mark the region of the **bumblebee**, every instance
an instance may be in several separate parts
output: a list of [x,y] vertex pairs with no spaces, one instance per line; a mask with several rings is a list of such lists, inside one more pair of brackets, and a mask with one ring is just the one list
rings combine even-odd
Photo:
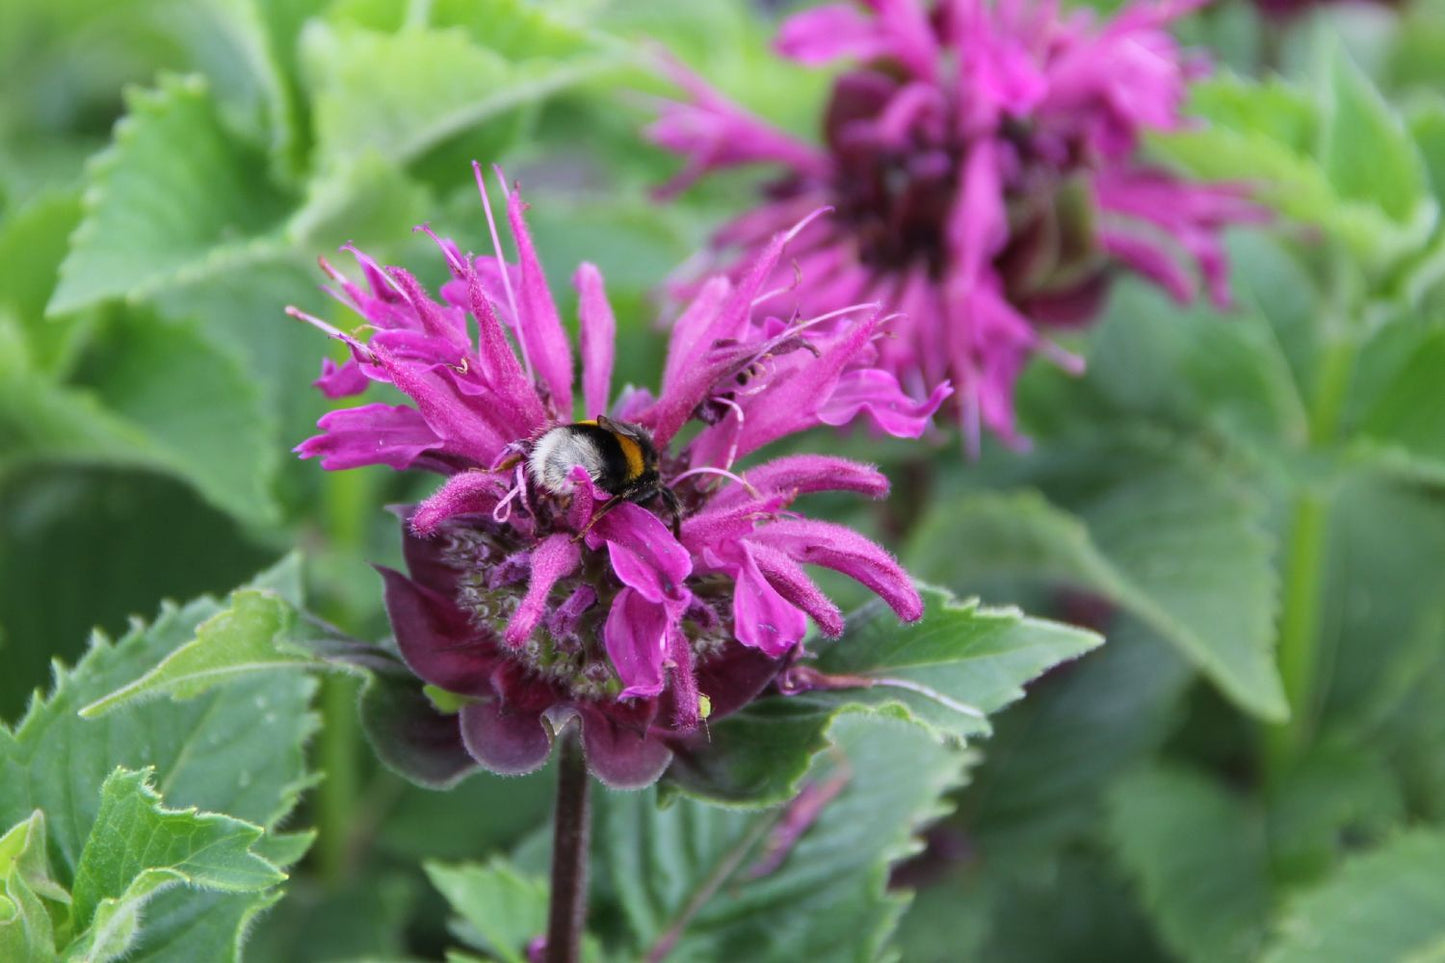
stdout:
[[534,485],[553,494],[570,494],[573,488],[571,472],[579,464],[585,469],[595,485],[612,496],[593,517],[594,522],[622,500],[643,504],[659,497],[671,515],[674,533],[680,526],[680,507],[676,495],[661,480],[658,453],[649,433],[640,426],[599,415],[596,420],[560,425],[547,431],[533,442],[526,456],[527,473]]

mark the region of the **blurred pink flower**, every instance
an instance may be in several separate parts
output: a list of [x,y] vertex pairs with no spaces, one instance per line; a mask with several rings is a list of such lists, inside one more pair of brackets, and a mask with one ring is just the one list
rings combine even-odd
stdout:
[[[383,568],[387,605],[401,656],[423,681],[466,697],[458,732],[474,760],[497,773],[524,773],[542,766],[560,727],[577,718],[592,772],[613,786],[643,786],[658,777],[672,756],[667,742],[749,702],[799,653],[809,618],[826,635],[842,632],[842,615],[803,569],[806,564],[836,569],[869,587],[907,621],[921,617],[921,601],[906,573],[884,549],[843,526],[802,518],[789,507],[800,494],[846,490],[877,498],[887,493],[887,480],[872,467],[829,456],[791,455],[734,473],[733,462],[786,435],[868,413],[883,431],[917,437],[948,391],[914,403],[888,375],[868,371],[882,317],[874,304],[809,321],[753,321],[753,307],[793,232],[772,237],[736,280],[707,280],[673,328],[660,393],[629,388],[610,405],[615,323],[598,270],[585,263],[578,271],[582,412],[598,433],[617,422],[655,452],[660,488],[629,501],[599,489],[598,475],[575,463],[560,484],[544,484],[528,464],[540,438],[575,424],[573,347],[545,282],[515,190],[507,194],[507,214],[519,259],[505,262],[479,167],[477,176],[497,256],[474,258],[438,238],[452,275],[436,302],[405,269],[381,266],[354,250],[366,283],[357,284],[322,262],[339,287],[331,293],[365,317],[371,335],[365,343],[313,317],[292,311],[348,345],[352,357],[340,366],[325,361],[317,385],[331,398],[359,394],[371,381],[392,385],[410,404],[371,403],[328,413],[297,451],[333,470],[373,464],[436,470],[449,478],[426,502],[404,509],[407,575]],[[701,422],[683,444],[677,438],[688,422]]]
[[1181,50],[1164,27],[1201,0],[1133,3],[1102,24],[1086,9],[1065,14],[1047,0],[870,0],[820,6],[785,20],[775,43],[780,54],[805,65],[853,61],[836,80],[822,120],[823,146],[798,141],[736,106],[676,62],[667,66],[689,98],[666,104],[648,133],[653,141],[687,158],[686,166],[662,192],[678,191],[714,169],[763,163],[784,169],[758,207],[721,228],[714,240],[722,260],[747,257],[780,230],[822,205],[835,207],[838,216],[809,224],[791,251],[807,284],[796,291],[797,309],[807,316],[861,300],[875,300],[900,313],[880,347],[880,365],[915,393],[951,379],[968,448],[975,452],[985,426],[1008,443],[1022,444],[1014,426],[1013,386],[1026,361],[1037,351],[1076,372],[1083,364],[1046,339],[1044,328],[1084,324],[1096,315],[1112,274],[1122,268],[1141,274],[1182,302],[1195,297],[1198,273],[1211,300],[1225,306],[1229,298],[1222,228],[1262,216],[1237,185],[1193,184],[1142,160],[1143,133],[1178,128],[1189,83],[1208,69],[1203,58]]

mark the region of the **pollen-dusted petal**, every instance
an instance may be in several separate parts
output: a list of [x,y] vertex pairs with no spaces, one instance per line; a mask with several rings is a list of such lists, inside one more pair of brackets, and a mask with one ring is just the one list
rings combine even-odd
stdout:
[[446,520],[461,515],[491,513],[505,493],[506,486],[501,476],[481,470],[471,470],[454,475],[437,491],[418,506],[410,521],[412,531],[421,536],[429,535]]
[[604,640],[608,655],[624,687],[621,698],[657,696],[664,686],[663,668],[668,641],[675,618],[661,602],[650,601],[634,588],[623,588],[615,598],[604,627]]
[[652,602],[686,597],[687,593],[684,583],[693,568],[689,554],[657,516],[638,505],[623,501],[595,523],[591,533],[606,541],[613,570],[622,583],[634,589],[643,597]]
[[616,324],[614,315],[606,294],[602,275],[594,264],[583,262],[574,274],[574,285],[579,293],[579,325],[583,394],[586,416],[590,418],[607,412],[615,350]]
[[470,695],[490,693],[489,677],[498,659],[495,643],[484,631],[471,624],[450,599],[418,585],[395,570],[376,566],[384,581],[386,607],[400,653],[410,669],[424,681],[449,691]]
[[807,630],[807,618],[803,611],[781,595],[761,572],[746,542],[738,546],[740,558],[738,562],[733,607],[735,636],[739,642],[773,657],[781,657],[801,641]]
[[442,442],[416,410],[408,406],[374,403],[357,407],[329,412],[317,422],[323,433],[306,440],[294,450],[303,458],[320,457],[323,469],[339,470],[371,465],[385,465],[399,470],[411,467],[424,453],[440,447]]
[[546,614],[548,597],[557,581],[573,572],[580,561],[580,549],[570,534],[552,534],[542,540],[531,553],[530,579],[526,593],[504,632],[504,640],[515,648],[524,643]]
[[485,769],[503,775],[521,775],[536,771],[546,762],[551,750],[551,735],[543,724],[541,711],[512,708],[496,698],[464,705],[460,713],[460,725],[463,741],[469,753]]
[[866,413],[878,428],[891,436],[905,438],[918,438],[927,430],[932,418],[947,397],[952,394],[952,387],[946,382],[937,385],[927,399],[916,402],[907,396],[892,373],[877,368],[858,368],[844,373],[818,415],[822,423],[835,426],[848,424],[861,413]]
[[645,729],[634,729],[595,709],[585,706],[581,708],[583,752],[589,769],[593,775],[610,788],[627,790],[643,788],[657,781],[672,760],[672,752],[664,742]]
[[524,218],[525,205],[515,188],[507,196],[507,215],[517,250],[520,269],[520,309],[524,317],[517,319],[517,334],[534,368],[550,392],[554,411],[564,418],[570,416],[572,408],[572,360],[570,343],[564,330]]
[[761,528],[750,540],[775,547],[801,563],[820,565],[837,571],[861,583],[880,596],[903,620],[912,621],[922,617],[922,601],[908,574],[886,550],[862,535],[842,525],[814,520],[783,519]]

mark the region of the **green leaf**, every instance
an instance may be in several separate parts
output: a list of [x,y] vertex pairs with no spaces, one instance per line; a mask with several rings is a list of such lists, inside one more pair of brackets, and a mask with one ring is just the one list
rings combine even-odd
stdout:
[[1207,127],[1157,137],[1155,147],[1195,175],[1209,179],[1246,181],[1256,185],[1256,195],[1290,217],[1320,225],[1349,247],[1368,271],[1378,272],[1415,249],[1428,237],[1438,217],[1438,204],[1426,189],[1423,164],[1399,118],[1341,51],[1331,61],[1320,103],[1313,103],[1307,94],[1276,79],[1257,84],[1227,75],[1194,86],[1193,110],[1209,122]]
[[1008,572],[1018,576],[1074,585],[1098,593],[1129,610],[1173,644],[1240,706],[1265,719],[1283,719],[1287,709],[1272,654],[1276,576],[1271,563],[1271,545],[1257,521],[1255,508],[1221,471],[1200,461],[1132,465],[1127,475],[1080,504],[1074,516],[1032,493],[971,495],[952,504],[940,504],[904,556],[913,570],[925,576],[947,575],[958,584],[984,574]]
[[1265,963],[1355,963],[1364,959],[1379,963],[1427,963],[1445,958],[1445,845],[1445,832],[1423,828],[1401,833],[1380,849],[1354,858],[1325,883],[1295,899],[1284,914],[1278,933],[1262,958]]
[[23,207],[13,210],[0,224],[0,262],[8,266],[0,278],[0,305],[10,309],[26,335],[26,346],[31,366],[51,373],[64,373],[91,326],[86,319],[73,318],[59,319],[45,317],[45,306],[53,292],[58,268],[66,254],[70,235],[81,219],[80,193],[74,190],[54,190],[35,197]]
[[941,795],[958,782],[965,757],[917,728],[887,718],[844,716],[828,731],[835,748],[820,757],[809,779],[816,788],[836,793],[792,846],[773,833],[788,810],[736,811],[682,798],[660,809],[654,791],[608,795],[597,828],[600,865],[631,933],[632,959],[661,958],[660,948],[672,946],[668,961],[743,959],[767,961],[877,959],[907,897],[886,890],[889,863],[917,847],[911,840],[922,824],[942,813]]
[[[1445,426],[1435,412],[1441,394],[1437,375],[1445,361],[1445,328],[1413,325],[1400,321],[1379,333],[1375,342],[1390,340],[1388,367],[1375,373],[1376,390],[1359,416],[1353,433],[1357,443],[1377,450],[1375,454],[1397,469],[1426,478],[1445,481]],[[1361,366],[1369,360],[1361,358]]]
[[[51,659],[73,662],[84,654],[91,628],[125,632],[131,613],[150,610],[161,597],[188,597],[237,585],[275,557],[246,539],[232,519],[203,503],[192,490],[166,475],[54,465],[29,467],[0,475],[0,585],[0,720],[18,720],[33,689],[49,683]],[[145,565],[114,565],[114,558],[145,558]]]
[[[517,62],[477,43],[465,28],[406,28],[396,33],[382,33],[352,24],[333,25],[313,20],[301,34],[302,58],[313,94],[319,170],[324,172],[360,156],[373,153],[393,163],[408,163],[456,136],[539,101],[594,74],[605,61],[591,57],[572,57],[558,62],[541,58]],[[376,64],[406,64],[405,71],[380,71]]]
[[1396,222],[1407,224],[1424,215],[1432,226],[1437,208],[1430,195],[1426,172],[1419,151],[1401,119],[1340,45],[1336,47],[1329,68],[1329,109],[1325,112],[1320,156],[1329,181],[1344,199],[1375,204]]
[[37,810],[26,820],[18,823],[0,838],[0,959],[44,963],[57,959],[53,921],[44,901],[50,900],[62,905],[69,904],[70,895],[51,879],[47,855],[44,813]]
[[1263,814],[1201,773],[1181,767],[1157,766],[1132,773],[1119,781],[1109,794],[1109,833],[1121,862],[1138,881],[1154,922],[1167,944],[1184,960],[1217,963],[1256,959],[1271,905]]
[[548,907],[548,887],[545,880],[526,878],[503,859],[494,859],[486,864],[466,864],[451,866],[436,862],[427,862],[424,867],[428,877],[470,929],[470,942],[506,963],[526,963],[526,946],[531,939],[546,931]]
[[1289,885],[1315,881],[1327,873],[1351,849],[1379,841],[1401,822],[1406,811],[1399,783],[1381,746],[1354,747],[1337,740],[1327,740],[1308,747],[1303,757],[1277,779],[1269,795],[1269,845],[1273,874],[1278,884]]
[[250,850],[265,832],[262,827],[217,814],[163,809],[160,797],[149,784],[150,772],[118,769],[102,785],[99,811],[77,866],[73,888],[72,922],[80,934],[67,950],[67,959],[103,961],[125,954],[134,939],[144,904],[161,889],[181,885],[198,889],[242,893],[262,892],[285,880],[285,874]]
[[296,618],[294,610],[286,601],[268,592],[250,590],[234,593],[229,607],[198,626],[195,639],[175,651],[140,679],[81,709],[80,716],[91,719],[136,700],[166,695],[176,699],[191,699],[215,687],[258,672],[311,664],[312,659],[284,646],[284,640],[292,631]]
[[268,183],[265,156],[227,132],[204,80],[166,76],[155,91],[132,90],[128,97],[129,114],[118,124],[113,145],[90,164],[83,222],[76,232],[48,310],[59,315],[110,297],[140,298],[167,287],[199,280],[286,255],[276,231],[292,200]]
[[261,393],[237,360],[188,326],[165,324],[148,315],[127,313],[94,345],[75,375],[76,384],[61,386],[26,370],[5,370],[0,377],[0,443],[15,464],[32,461],[143,468],[164,472],[191,483],[209,502],[249,522],[272,522],[277,514],[270,489],[279,459],[274,420],[266,413]]
[[809,700],[838,707],[868,706],[921,724],[938,737],[960,740],[991,731],[984,717],[1024,697],[1022,685],[1055,666],[1080,656],[1103,642],[1097,634],[1066,625],[1025,617],[1016,609],[982,609],[976,600],[958,603],[946,591],[924,587],[924,617],[914,625],[901,624],[884,604],[874,601],[850,617],[847,631],[837,641],[817,643],[817,668],[826,673],[867,678],[874,682],[873,687],[812,693]]
[[666,778],[687,793],[737,804],[759,805],[791,797],[814,755],[827,744],[823,735],[839,712],[870,711],[915,722],[936,738],[957,742],[991,731],[985,716],[1023,697],[1022,685],[1052,667],[1089,651],[1103,640],[1090,632],[1023,616],[1017,610],[981,608],[976,601],[959,603],[947,591],[921,586],[925,607],[923,618],[913,625],[902,624],[882,602],[869,603],[848,617],[848,626],[841,639],[814,641],[817,671],[850,679],[848,688],[760,700],[743,711],[712,724],[707,742],[695,751],[680,750]]
[[116,644],[97,634],[89,651],[72,670],[56,664],[56,685],[48,698],[37,697],[14,731],[0,725],[0,823],[10,824],[38,809],[47,813],[52,852],[60,879],[72,879],[101,804],[101,786],[118,765],[131,770],[154,767],[157,785],[170,804],[195,807],[271,828],[288,816],[309,780],[302,747],[317,723],[308,707],[315,682],[298,674],[234,683],[185,703],[157,701],[93,720],[80,719],[78,710],[144,673],[193,635],[200,624],[221,610],[217,602],[204,597],[181,608],[166,604],[153,625],[139,624]]

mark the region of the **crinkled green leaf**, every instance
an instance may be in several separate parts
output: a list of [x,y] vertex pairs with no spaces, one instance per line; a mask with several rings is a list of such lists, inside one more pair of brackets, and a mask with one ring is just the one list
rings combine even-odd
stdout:
[[30,366],[51,373],[64,373],[91,325],[88,318],[46,318],[45,308],[56,283],[56,272],[67,251],[69,236],[81,219],[80,193],[75,190],[52,190],[32,199],[22,207],[14,208],[0,223],[0,263],[7,266],[0,278],[0,305],[12,312],[24,333]]
[[262,827],[219,814],[164,809],[160,795],[149,785],[150,772],[118,769],[102,784],[99,810],[76,869],[73,891],[72,922],[79,934],[66,952],[66,959],[100,961],[115,959],[127,952],[138,930],[143,905],[161,889],[181,885],[197,889],[241,893],[260,893],[283,882],[286,874],[250,850],[265,832]]
[[137,678],[194,635],[196,628],[222,608],[216,601],[204,597],[181,608],[166,604],[154,624],[140,624],[115,644],[98,635],[74,669],[56,665],[56,682],[51,695],[37,698],[15,729],[0,728],[0,823],[11,823],[38,809],[46,812],[58,879],[72,879],[100,807],[102,784],[118,765],[131,769],[154,767],[157,787],[171,805],[192,806],[272,828],[291,811],[309,780],[302,748],[317,723],[308,706],[315,682],[297,674],[233,683],[185,703],[157,701],[109,714],[98,720],[81,720],[77,710]]
[[58,385],[32,371],[9,369],[0,361],[0,444],[14,464],[31,461],[143,468],[167,473],[188,482],[211,503],[249,522],[267,522],[276,516],[271,486],[279,459],[274,420],[267,413],[261,393],[236,359],[188,326],[166,324],[147,314],[126,313],[92,346],[70,385]]
[[506,963],[526,963],[526,947],[530,940],[546,931],[548,907],[548,887],[545,880],[525,877],[504,860],[494,859],[485,865],[475,864],[449,865],[436,862],[427,862],[424,868],[431,881],[469,928],[470,942]]
[[914,850],[913,834],[943,811],[942,794],[958,782],[966,757],[917,728],[887,718],[848,716],[837,719],[828,733],[835,748],[819,756],[809,784],[836,793],[794,844],[780,847],[774,832],[787,809],[734,810],[683,798],[659,809],[655,790],[606,796],[595,834],[601,867],[631,933],[630,959],[662,958],[661,948],[672,946],[665,959],[679,963],[731,959],[767,961],[877,960],[907,898],[885,890],[889,863]]
[[1398,114],[1341,47],[1336,47],[1329,67],[1329,109],[1324,113],[1320,156],[1328,179],[1342,198],[1376,205],[1395,221],[1405,225],[1420,216],[1422,203],[1431,209],[1429,219],[1433,222],[1435,204],[1430,197],[1426,172],[1416,145]]
[[258,672],[310,663],[309,657],[287,649],[282,642],[292,630],[296,619],[294,609],[282,599],[268,592],[250,590],[237,592],[231,598],[229,607],[200,625],[193,640],[172,653],[145,676],[80,710],[82,717],[92,718],[136,700],[164,695],[179,699],[191,699],[215,687]]
[[1270,890],[1263,813],[1201,773],[1186,768],[1158,765],[1132,773],[1117,782],[1109,794],[1109,834],[1121,862],[1139,883],[1144,901],[1162,938],[1183,960],[1213,963],[1254,960],[1261,945],[1270,906]]
[[[395,163],[407,163],[460,134],[540,100],[593,74],[603,62],[593,57],[575,57],[556,61],[539,58],[516,62],[477,42],[464,27],[407,28],[395,33],[383,33],[346,23],[335,25],[313,20],[302,33],[303,60],[313,97],[320,171],[371,152]],[[377,70],[377,64],[407,64],[405,71]]]
[[0,838],[0,959],[40,963],[56,960],[55,927],[44,900],[50,900],[62,905],[69,904],[70,895],[51,879],[47,854],[44,812],[36,810],[28,819],[18,823]]
[[685,792],[737,804],[760,805],[791,796],[815,753],[826,745],[824,734],[838,713],[867,710],[913,721],[938,738],[956,742],[991,731],[985,716],[1023,697],[1022,685],[1059,663],[1073,659],[1098,645],[1102,639],[1087,631],[1024,616],[1015,609],[984,609],[975,601],[959,603],[945,590],[922,586],[925,611],[919,623],[903,624],[882,602],[871,602],[849,616],[843,637],[809,643],[817,655],[813,668],[857,680],[847,688],[760,700],[739,713],[710,724],[707,738],[695,747],[679,751],[666,779]]
[[1379,270],[1412,251],[1428,237],[1438,217],[1438,204],[1426,189],[1420,157],[1400,120],[1341,51],[1333,59],[1320,104],[1313,103],[1305,93],[1276,79],[1257,84],[1229,75],[1194,86],[1193,108],[1209,125],[1156,138],[1158,149],[1199,177],[1252,183],[1259,197],[1292,218],[1320,225],[1345,243],[1368,270]]
[[1445,833],[1432,827],[1401,832],[1379,849],[1354,857],[1326,882],[1294,899],[1283,915],[1276,936],[1262,958],[1265,963],[1426,963],[1445,959],[1445,839]]
[[1286,708],[1272,653],[1275,574],[1271,564],[1271,548],[1247,499],[1220,473],[1200,464],[1163,464],[1119,480],[1070,515],[1034,493],[983,493],[937,508],[906,555],[913,569],[926,576],[949,576],[962,582],[979,573],[1006,571],[1016,575],[1085,587],[1130,610],[1172,643],[1241,706],[1264,718],[1282,719]]
[[206,83],[200,78],[165,76],[156,90],[131,90],[129,97],[130,113],[118,124],[113,145],[94,160],[88,170],[83,222],[74,237],[48,310],[58,315],[109,297],[139,298],[171,285],[193,282],[288,254],[279,242],[278,227],[292,199],[268,183],[266,156],[226,131]]

